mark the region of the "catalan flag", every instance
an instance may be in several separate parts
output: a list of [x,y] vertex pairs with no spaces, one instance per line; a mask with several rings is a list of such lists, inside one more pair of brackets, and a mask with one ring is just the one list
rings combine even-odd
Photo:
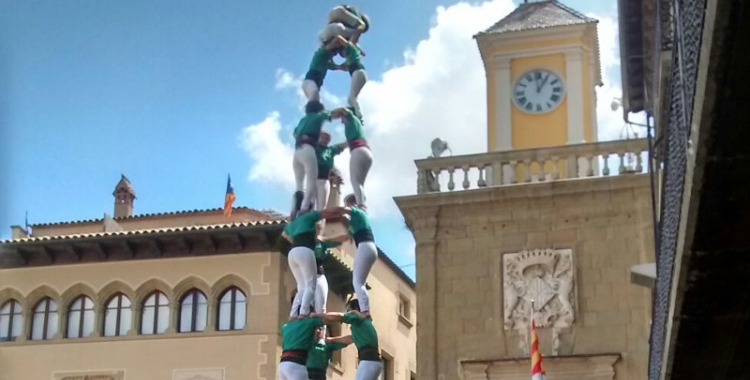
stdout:
[[228,217],[231,216],[233,204],[236,198],[231,181],[231,177],[228,175],[227,187],[226,191],[224,207],[224,216]]
[[533,318],[531,320],[531,346],[532,376],[532,380],[546,380],[545,372],[542,367],[542,358],[541,354],[539,350],[539,345],[535,325]]

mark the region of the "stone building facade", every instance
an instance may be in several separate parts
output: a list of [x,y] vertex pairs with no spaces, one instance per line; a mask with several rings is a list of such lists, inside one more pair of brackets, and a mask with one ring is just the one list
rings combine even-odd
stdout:
[[[600,83],[596,21],[556,1],[527,2],[476,37],[488,80],[488,153],[416,160],[419,175],[416,195],[394,198],[416,239],[418,322],[418,380],[483,379],[528,379],[530,375],[530,318],[536,322],[544,368],[549,379],[645,379],[648,365],[648,342],[651,308],[651,289],[629,283],[631,267],[654,260],[654,248],[651,177],[641,158],[648,149],[646,139],[597,142],[595,86]],[[527,84],[538,82],[531,95],[543,95],[546,79],[564,83],[564,92],[550,88],[547,112],[523,106]]]
[[[184,380],[275,379],[280,349],[280,327],[286,320],[295,283],[284,256],[277,250],[276,241],[286,221],[276,214],[240,207],[227,219],[220,209],[144,215],[132,215],[134,194],[124,176],[117,189],[127,184],[132,197],[124,197],[116,191],[115,218],[34,225],[30,236],[17,226],[11,239],[0,243],[0,380],[79,380],[173,379]],[[372,312],[386,363],[385,379],[409,380],[416,374],[416,304],[414,284],[383,252],[368,280],[373,307]],[[354,250],[348,242],[325,264],[330,290],[327,308],[332,311],[341,310],[352,291],[350,269]],[[328,372],[331,379],[351,379],[356,369],[356,348],[350,347],[336,354]],[[332,334],[348,334],[348,326],[330,326]]]

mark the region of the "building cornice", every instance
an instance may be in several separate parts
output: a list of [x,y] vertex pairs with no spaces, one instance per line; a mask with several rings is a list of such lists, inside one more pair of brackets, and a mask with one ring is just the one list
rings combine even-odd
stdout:
[[433,193],[394,197],[394,200],[409,224],[413,223],[420,215],[420,210],[445,206],[455,206],[480,203],[503,202],[519,199],[541,199],[548,197],[631,189],[647,189],[651,186],[648,172],[640,174],[626,174],[608,177],[587,178],[496,186],[461,191]]
[[261,221],[218,225],[193,226],[144,230],[105,232],[71,235],[32,237],[8,240],[0,242],[0,270],[11,268],[132,260],[185,257],[221,254],[270,251],[282,230],[286,221]]

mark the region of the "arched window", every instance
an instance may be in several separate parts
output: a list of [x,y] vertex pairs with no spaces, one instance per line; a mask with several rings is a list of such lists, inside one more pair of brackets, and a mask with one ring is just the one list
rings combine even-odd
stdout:
[[68,311],[68,315],[67,338],[84,338],[89,336],[94,329],[95,323],[94,303],[91,299],[85,296],[80,296],[72,303]]
[[184,295],[181,301],[181,308],[179,324],[179,332],[191,332],[204,331],[206,326],[207,314],[207,301],[205,295],[197,289],[193,289]]
[[21,334],[22,328],[22,312],[20,303],[14,300],[10,300],[0,307],[0,342],[9,341],[13,341]]
[[103,335],[108,337],[117,336],[125,336],[130,329],[132,312],[130,299],[126,296],[122,294],[117,294],[109,300],[106,306],[105,314]]
[[145,335],[158,334],[164,333],[168,329],[170,315],[169,302],[165,294],[158,291],[151,294],[144,303],[143,308],[141,324],[141,334]]
[[51,339],[57,331],[58,325],[58,306],[56,302],[48,297],[42,300],[35,306],[32,319],[31,334],[31,340],[44,340]]
[[217,322],[218,322],[218,330],[241,330],[245,327],[246,319],[246,296],[241,290],[235,287],[231,287],[224,292],[220,297]]

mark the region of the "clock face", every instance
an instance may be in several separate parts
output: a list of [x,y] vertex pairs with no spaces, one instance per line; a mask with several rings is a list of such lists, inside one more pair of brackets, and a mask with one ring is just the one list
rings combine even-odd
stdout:
[[557,108],[563,100],[565,93],[565,89],[563,81],[558,75],[548,70],[542,69],[533,69],[523,74],[517,79],[513,89],[513,101],[518,108],[527,113],[536,114],[543,114],[551,111]]

